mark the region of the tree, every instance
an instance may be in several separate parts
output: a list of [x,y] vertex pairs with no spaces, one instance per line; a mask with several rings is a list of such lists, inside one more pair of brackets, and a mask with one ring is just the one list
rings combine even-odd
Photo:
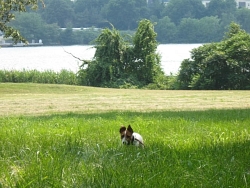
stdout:
[[199,28],[197,31],[197,38],[196,42],[199,43],[207,43],[220,41],[222,39],[223,35],[222,29],[220,25],[220,20],[216,17],[210,16],[212,17],[204,17],[200,19],[198,23],[199,27]]
[[122,65],[122,53],[124,50],[124,42],[121,36],[117,30],[113,28],[112,30],[106,29],[103,30],[96,40],[96,46],[95,44],[96,51],[94,57],[92,61],[88,63],[88,67],[80,72],[82,76],[84,75],[85,84],[87,85],[96,86],[103,86],[107,85],[112,82],[115,82],[117,78],[118,79],[122,77],[123,70],[121,70],[125,67]]
[[134,47],[133,46],[134,57],[133,62],[137,75],[136,74],[137,79],[141,82],[144,82],[146,85],[150,83],[156,82],[158,76],[162,75],[163,73],[160,67],[160,57],[158,53],[156,53],[158,42],[157,44],[156,38],[157,34],[154,31],[154,25],[148,20],[145,19],[140,21],[139,25],[134,37],[133,41]]
[[222,15],[226,13],[228,14],[229,13],[234,13],[236,10],[236,4],[235,0],[211,0],[209,3],[209,4],[206,11],[206,16],[219,16],[217,17],[222,18]]
[[74,33],[72,28],[69,27],[67,28],[60,33],[60,44],[65,45],[72,45],[76,43],[76,41],[72,40],[76,37],[74,37],[75,33]]
[[100,35],[101,31],[101,30],[94,28],[90,28],[88,29],[84,29],[77,31],[75,31],[75,39],[72,39],[78,43],[75,44],[82,44],[84,45],[88,44],[92,44],[92,46],[96,38]]
[[147,14],[146,12],[147,8],[146,10],[147,5],[145,0],[109,0],[108,4],[103,8],[103,13],[105,16],[105,18],[117,28],[122,30],[126,30],[135,29],[137,24],[137,21],[144,17],[145,14]]
[[164,3],[158,0],[151,0],[151,2],[148,2],[149,12],[150,15],[154,15],[155,16],[159,19],[162,18],[162,15],[161,15],[164,9],[165,5],[163,4]]
[[42,16],[46,22],[46,23],[51,24],[56,23],[61,27],[65,27],[65,28],[72,24],[74,16],[73,3],[72,1],[68,0],[49,0],[47,4],[46,3],[46,7],[42,13]]
[[99,23],[104,22],[104,19],[103,19],[101,14],[102,2],[99,1],[101,0],[78,0],[74,2],[75,21],[74,26],[77,27],[85,27],[98,26]]
[[250,33],[250,10],[245,8],[240,8],[242,9],[237,9],[236,13],[236,17],[237,21],[241,26],[241,27],[249,33]]
[[15,29],[19,30],[21,34],[25,39],[29,41],[42,39],[43,43],[43,44],[48,45],[58,42],[58,38],[60,33],[60,28],[55,24],[49,24],[45,23],[45,22],[38,13],[31,12],[27,12],[25,13],[20,13],[16,18],[11,24]]
[[155,30],[157,34],[157,40],[161,43],[165,44],[168,43],[172,43],[176,41],[177,29],[176,25],[172,22],[171,22],[170,18],[166,16],[166,17],[163,18],[158,20],[158,22],[155,27]]
[[[84,61],[83,65],[80,67],[83,68],[79,71],[79,75],[82,79],[82,83],[86,85],[112,87],[118,87],[127,83],[133,85],[139,86],[144,86],[148,84],[157,82],[157,79],[165,75],[164,74],[160,66],[160,56],[156,52],[157,47],[156,36],[153,25],[149,20],[142,20],[139,24],[138,28],[134,37],[132,45],[126,42],[124,39],[116,29],[112,28],[112,30],[108,29],[104,29],[97,39],[96,42],[96,51],[93,60],[89,62]],[[85,64],[89,64],[86,69]]]
[[[28,7],[29,7],[32,9],[37,9],[38,5],[38,1],[36,0],[29,0],[19,1],[13,0],[10,0],[6,1],[1,1],[0,10],[0,31],[4,32],[5,37],[12,37],[15,43],[19,41],[26,42],[27,44],[27,41],[20,35],[19,31],[10,26],[7,25],[10,21],[15,19],[15,12],[26,12]],[[39,1],[45,6],[42,0]]]
[[236,22],[235,15],[235,14],[228,12],[230,13],[223,13],[221,14],[221,18],[220,18],[217,16],[220,21],[220,25],[222,37],[224,33],[227,32],[231,23],[232,22]]
[[195,43],[196,41],[197,43],[197,32],[200,28],[199,27],[199,20],[197,19],[187,18],[183,18],[185,19],[182,19],[178,27],[178,37],[180,41],[180,43],[190,43],[191,41]]
[[229,32],[225,34],[224,38],[221,42],[217,43],[206,44],[198,48],[191,51],[191,59],[187,59],[182,62],[179,74],[177,79],[180,85],[180,89],[189,89],[187,88],[196,89],[250,89],[250,63],[249,65],[250,57],[250,35],[240,28],[238,24],[232,23],[229,28]]
[[163,13],[163,16],[168,16],[171,20],[173,22],[177,25],[181,22],[181,19],[186,18],[194,18],[199,19],[203,17],[205,11],[205,7],[204,6],[200,0],[170,0]]
[[205,17],[201,19],[195,19],[187,18],[183,19],[178,27],[178,38],[180,43],[205,43],[222,40],[222,38],[220,26],[219,19],[215,17]]

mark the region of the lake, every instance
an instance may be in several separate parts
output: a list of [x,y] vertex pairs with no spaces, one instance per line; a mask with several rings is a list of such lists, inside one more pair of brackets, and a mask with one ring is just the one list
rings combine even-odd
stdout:
[[[95,48],[92,46],[85,45],[87,46],[73,45],[75,46],[52,46],[30,47],[20,47],[0,48],[0,70],[37,70],[41,71],[48,70],[59,71],[65,69],[77,72],[80,64],[81,66],[81,61],[77,59],[77,58],[81,59],[90,60],[93,58],[95,52]],[[178,71],[182,61],[187,58],[190,58],[190,51],[195,48],[200,46],[203,44],[162,44],[158,46],[157,50],[161,56],[161,65],[165,73],[165,74],[169,75],[171,73],[176,74]],[[73,56],[78,57],[75,58]]]

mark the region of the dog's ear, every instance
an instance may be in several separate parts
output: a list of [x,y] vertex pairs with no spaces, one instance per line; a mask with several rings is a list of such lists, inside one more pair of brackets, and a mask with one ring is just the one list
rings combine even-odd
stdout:
[[133,130],[131,126],[129,125],[127,129],[131,134],[133,134]]
[[125,126],[121,126],[120,131],[120,133],[124,132],[126,129],[126,127]]

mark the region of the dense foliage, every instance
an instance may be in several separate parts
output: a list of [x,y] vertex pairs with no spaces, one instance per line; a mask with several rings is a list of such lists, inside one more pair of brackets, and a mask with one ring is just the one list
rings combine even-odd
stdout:
[[[8,26],[8,24],[11,20],[15,19],[15,15],[14,12],[26,12],[28,7],[31,7],[31,9],[36,9],[37,7],[37,0],[30,0],[20,1],[12,0],[8,0],[6,1],[1,1],[0,4],[0,31],[2,31],[5,33],[5,37],[12,37],[14,41],[15,42],[19,41],[26,42],[26,40],[20,35],[19,31],[15,29],[12,27]],[[40,1],[43,3],[43,1],[41,0]]]
[[[153,25],[149,20],[143,19],[131,40],[127,41],[128,37],[121,36],[117,29],[112,29],[96,30],[95,28],[73,32],[72,27],[74,24],[74,16],[68,15],[69,12],[74,13],[76,8],[74,2],[66,0],[47,0],[48,9],[39,10],[40,16],[36,13],[18,14],[17,18],[14,24],[28,39],[32,39],[45,38],[46,43],[50,44],[54,43],[69,44],[73,44],[77,41],[85,42],[89,43],[101,32],[96,41],[96,51],[95,56],[92,61],[84,62],[76,77],[78,81],[72,83],[86,85],[112,87],[129,87],[133,86],[140,87],[156,88],[193,89],[249,89],[250,73],[249,57],[250,51],[250,35],[248,34],[250,17],[249,10],[245,9],[236,9],[235,0],[211,0],[208,9],[200,5],[201,1],[195,0],[185,1],[187,6],[183,7],[184,0],[174,1],[170,0],[168,6],[159,8],[154,0],[152,4],[145,6],[141,0],[135,7],[134,0],[127,1],[131,9],[130,14],[139,19],[143,17],[147,17],[147,10],[156,15],[150,16],[150,20],[155,20],[159,24],[154,29],[160,31],[158,41],[171,42],[180,42],[184,43],[195,42],[211,42],[216,41],[222,38],[221,34],[227,26],[233,20],[240,21],[244,30],[240,29],[240,26],[234,23],[230,25],[229,31],[221,42],[206,44],[196,49],[191,52],[191,59],[185,59],[182,63],[180,71],[175,80],[173,77],[165,77],[160,67],[160,56],[156,53],[157,43]],[[2,1],[0,9],[0,30],[5,32],[5,36],[12,36],[15,42],[19,40],[25,42],[25,40],[18,31],[7,25],[15,16],[12,12],[23,12],[27,11],[29,6],[34,9],[37,8],[37,1],[18,2],[14,1]],[[99,23],[108,22],[107,17],[108,13],[111,14],[112,7],[126,7],[127,3],[123,0],[106,0],[101,3],[97,0],[93,1],[85,0],[78,0],[77,2],[88,7],[97,8]],[[52,21],[45,17],[50,14],[45,12],[58,9],[55,5],[61,1],[65,1],[60,6],[60,11],[54,14]],[[68,20],[63,20],[64,17],[56,17],[64,12]],[[119,16],[125,18],[127,13],[121,11]],[[128,18],[126,25],[130,30],[133,24],[128,22]],[[8,77],[2,76],[2,82],[9,81]],[[77,5],[80,14],[81,4]],[[63,30],[59,28],[64,26],[68,27]],[[90,22],[96,26],[94,19]],[[142,15],[142,10],[145,10]]]
[[179,83],[179,89],[214,89],[218,90],[225,89],[250,89],[250,35],[245,32],[244,30],[240,29],[239,25],[232,23],[230,26],[229,32],[225,35],[225,39],[218,43],[206,44],[196,49],[192,50],[191,55],[192,59],[185,59],[181,65],[179,74],[177,79]]
[[84,61],[79,74],[82,78],[82,84],[86,85],[97,86],[119,87],[128,85],[132,85],[141,87],[149,84],[157,82],[157,79],[164,76],[164,74],[160,66],[160,56],[156,53],[157,47],[156,34],[154,31],[153,24],[148,20],[142,20],[139,24],[138,28],[132,40],[132,45],[126,41],[116,29],[104,29],[98,38],[97,38],[95,47],[96,51],[93,60],[89,62]]
[[[223,39],[224,32],[227,31],[229,24],[233,21],[239,24],[246,32],[250,32],[250,10],[245,8],[236,8],[236,4],[234,0],[211,0],[209,6],[205,7],[200,0],[169,0],[167,5],[163,1],[155,0],[150,1],[142,0],[79,0],[75,1],[67,0],[44,0],[45,8],[38,2],[39,10],[36,12],[37,16],[30,14],[30,9],[27,9],[27,17],[32,17],[32,19],[27,19],[27,23],[19,20],[25,20],[21,14],[15,14],[16,21],[11,22],[11,26],[19,30],[22,35],[29,41],[33,40],[42,39],[45,45],[62,44],[66,45],[77,44],[88,44],[100,34],[94,30],[86,31],[84,28],[110,28],[110,22],[118,30],[135,30],[139,21],[143,19],[148,19],[155,23],[155,32],[158,33],[157,37],[157,41],[161,43],[200,43],[217,42]],[[75,31],[73,28],[82,28],[82,30]],[[0,12],[1,16],[5,12]],[[59,28],[68,28],[66,30]]]
[[56,72],[48,70],[44,71],[30,70],[20,70],[22,71],[14,70],[9,70],[11,71],[5,70],[0,70],[0,84],[1,82],[6,83],[6,82],[19,83],[34,83],[53,84],[61,84],[76,85],[78,84],[78,80],[76,75],[74,72],[65,70],[61,70],[60,72]]
[[105,87],[128,88],[168,89],[201,89],[206,90],[210,89],[217,90],[223,90],[250,89],[250,36],[246,31],[241,29],[239,25],[232,23],[229,30],[225,35],[221,42],[215,43],[205,44],[191,51],[191,58],[183,60],[178,75],[165,76],[160,67],[160,56],[156,53],[157,43],[155,39],[156,35],[153,29],[153,24],[148,20],[142,20],[134,36],[131,40],[134,45],[129,45],[125,39],[116,29],[104,29],[96,41],[96,52],[92,61],[84,61],[77,74],[63,69],[59,74],[52,71],[39,72],[37,71],[9,71],[5,70],[0,72],[0,82],[14,82],[18,83],[23,82],[48,83],[62,84],[85,85]]

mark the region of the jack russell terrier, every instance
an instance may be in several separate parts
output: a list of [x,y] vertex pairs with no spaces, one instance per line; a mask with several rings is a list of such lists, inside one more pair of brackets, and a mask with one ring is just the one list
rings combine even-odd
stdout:
[[132,144],[130,145],[140,146],[144,147],[143,139],[141,135],[137,133],[133,132],[133,130],[131,126],[129,125],[127,129],[125,126],[121,126],[120,130],[121,138],[121,142],[124,144],[128,145]]

